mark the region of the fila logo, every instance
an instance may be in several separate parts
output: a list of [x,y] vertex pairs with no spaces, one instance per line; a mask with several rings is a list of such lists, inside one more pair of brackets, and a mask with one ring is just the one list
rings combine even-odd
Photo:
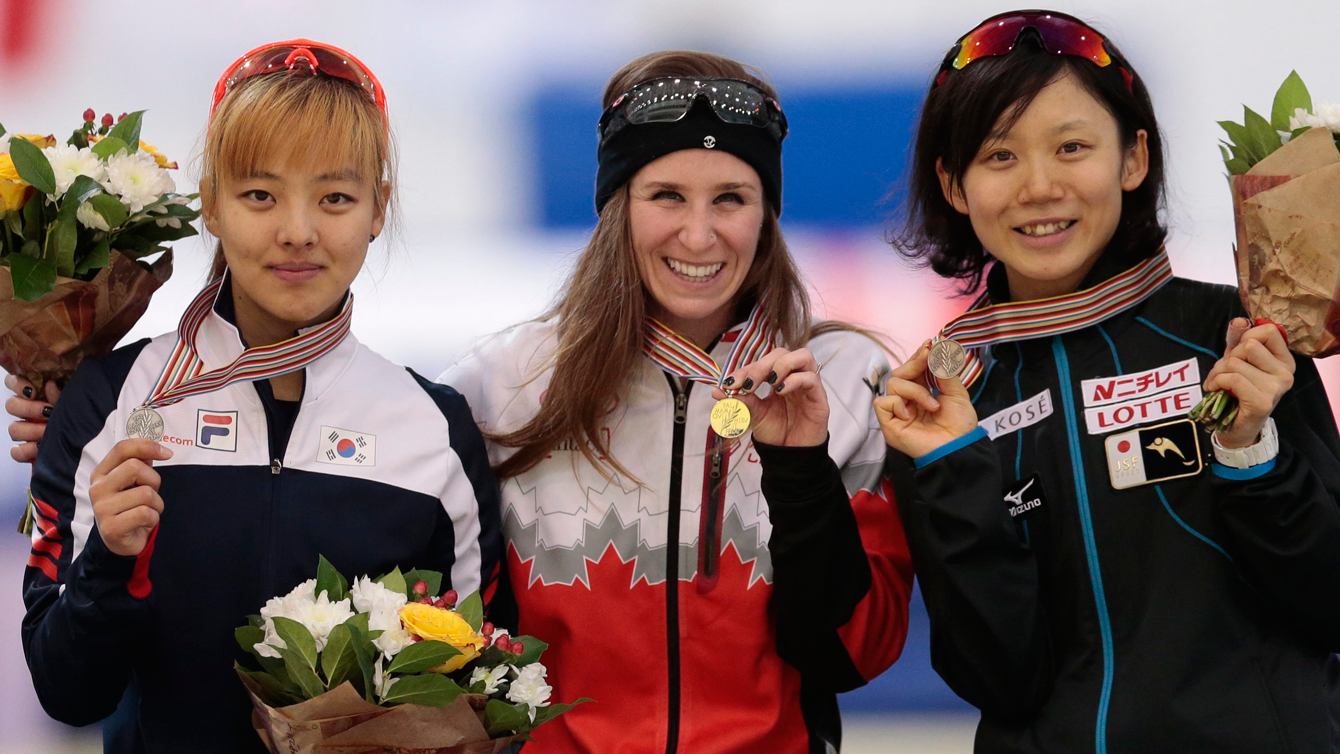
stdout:
[[197,413],[197,422],[195,446],[212,450],[227,452],[235,452],[237,447],[238,419],[238,411],[218,411],[199,409]]
[[376,435],[327,426],[323,426],[321,439],[316,460],[323,463],[352,466],[376,466]]

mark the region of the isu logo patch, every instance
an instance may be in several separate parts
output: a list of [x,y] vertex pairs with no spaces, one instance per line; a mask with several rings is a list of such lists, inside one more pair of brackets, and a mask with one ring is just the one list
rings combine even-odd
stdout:
[[316,461],[335,465],[358,466],[376,466],[376,435],[327,426],[323,426],[321,430],[322,434]]

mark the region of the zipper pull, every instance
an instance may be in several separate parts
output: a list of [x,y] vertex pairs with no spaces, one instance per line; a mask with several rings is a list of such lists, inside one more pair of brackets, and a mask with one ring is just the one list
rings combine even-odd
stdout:
[[276,458],[272,460],[270,466],[272,475],[277,475],[281,473],[283,467],[280,459]]
[[687,407],[688,399],[686,394],[680,393],[676,395],[676,403],[674,419],[676,424],[685,424],[687,417]]
[[721,445],[719,442],[714,448],[712,453],[711,460],[710,477],[714,480],[721,478],[721,471],[723,456]]

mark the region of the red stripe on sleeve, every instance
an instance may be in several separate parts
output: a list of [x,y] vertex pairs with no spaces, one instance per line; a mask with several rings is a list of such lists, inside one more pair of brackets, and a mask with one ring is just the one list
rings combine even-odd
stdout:
[[152,587],[148,574],[151,559],[159,528],[156,526],[151,533],[144,548],[137,558],[131,578],[127,585],[128,590],[132,597],[139,599],[143,599],[151,593]]
[[36,552],[32,552],[28,560],[27,566],[38,568],[52,581],[58,581],[58,573],[55,563],[47,557]]
[[862,541],[871,565],[872,577],[870,589],[856,608],[850,621],[838,630],[838,634],[855,666],[865,680],[871,680],[892,666],[902,652],[908,629],[908,612],[913,580],[913,570],[910,552],[894,501],[892,486],[888,479],[882,479],[882,495],[862,489],[851,500]]

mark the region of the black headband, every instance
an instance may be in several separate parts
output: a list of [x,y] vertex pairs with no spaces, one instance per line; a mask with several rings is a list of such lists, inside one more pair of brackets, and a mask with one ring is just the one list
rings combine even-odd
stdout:
[[750,124],[727,123],[718,116],[705,98],[699,98],[683,118],[675,122],[627,125],[601,141],[599,146],[595,201],[597,212],[601,211],[610,198],[620,189],[645,165],[673,152],[688,149],[713,149],[723,151],[742,159],[758,173],[766,197],[780,216],[782,190],[781,141],[767,129]]

